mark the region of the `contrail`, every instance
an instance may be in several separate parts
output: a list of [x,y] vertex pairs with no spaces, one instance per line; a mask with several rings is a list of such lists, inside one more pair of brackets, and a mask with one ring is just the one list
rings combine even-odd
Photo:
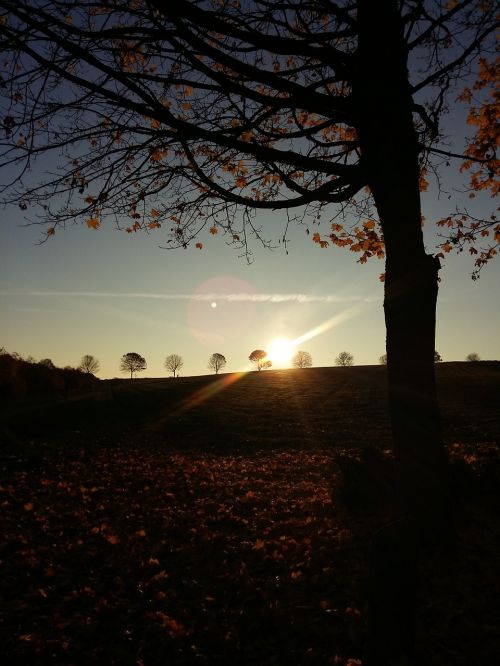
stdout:
[[0,296],[17,297],[56,297],[79,298],[114,299],[136,299],[151,300],[180,301],[184,300],[206,302],[244,302],[267,303],[287,303],[291,302],[302,303],[336,303],[366,300],[365,298],[351,296],[327,295],[318,295],[298,293],[215,293],[174,294],[139,292],[113,292],[67,291],[1,291]]

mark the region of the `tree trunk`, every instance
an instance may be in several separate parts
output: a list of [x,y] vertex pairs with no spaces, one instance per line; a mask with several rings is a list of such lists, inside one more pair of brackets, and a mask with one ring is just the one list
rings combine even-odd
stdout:
[[394,447],[396,485],[399,513],[404,518],[382,530],[373,540],[371,557],[370,666],[386,665],[395,659],[412,653],[418,553],[418,544],[441,542],[452,535],[451,508],[448,491],[445,450],[443,444],[436,392],[434,360],[435,340],[435,314],[437,297],[439,261],[425,252],[422,233],[419,184],[418,141],[413,123],[411,90],[409,83],[403,32],[396,0],[358,0],[359,32],[357,74],[353,87],[354,106],[358,115],[357,129],[362,153],[361,162],[376,205],[384,236],[386,255],[385,291],[384,305],[387,337],[386,341],[389,400]]

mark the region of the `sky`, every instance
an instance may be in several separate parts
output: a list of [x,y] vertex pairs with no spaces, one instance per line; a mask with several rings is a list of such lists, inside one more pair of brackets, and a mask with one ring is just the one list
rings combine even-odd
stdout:
[[[356,365],[377,364],[386,347],[383,312],[383,285],[378,278],[384,269],[383,262],[374,258],[364,265],[357,264],[357,255],[342,248],[319,248],[301,226],[291,230],[287,254],[281,246],[272,251],[253,245],[254,259],[250,265],[219,237],[204,239],[204,249],[162,250],[162,231],[148,235],[123,233],[110,226],[95,230],[74,225],[39,245],[40,227],[26,225],[22,213],[14,208],[3,211],[0,232],[0,345],[25,357],[49,358],[58,366],[77,366],[84,354],[93,354],[100,362],[99,378],[120,377],[119,362],[124,353],[137,352],[146,358],[147,368],[142,377],[168,377],[164,364],[165,356],[176,352],[185,360],[180,376],[209,374],[208,359],[216,351],[227,358],[226,373],[249,369],[248,355],[255,349],[269,347],[272,340],[280,336],[299,343],[296,348],[310,352],[314,366],[333,366],[340,351],[350,351]],[[447,254],[441,276],[437,315],[436,347],[444,361],[463,360],[469,352],[477,352],[482,359],[500,359],[500,309],[498,303],[500,261],[493,262],[483,270],[479,281],[471,281],[472,259],[465,251],[462,255]],[[281,213],[266,212],[260,216],[270,235],[278,238],[285,224]],[[424,194],[424,213],[428,220],[437,218],[451,204]],[[427,250],[434,253],[437,241],[430,223],[425,229]],[[290,367],[287,360],[273,367]]]
[[[254,349],[268,349],[274,338],[287,338],[312,356],[313,366],[332,366],[341,350],[352,353],[356,365],[377,364],[385,349],[383,286],[378,277],[384,270],[383,262],[374,258],[364,265],[357,263],[358,256],[344,248],[320,248],[302,227],[289,228],[288,254],[280,244],[272,251],[252,243],[253,261],[250,265],[219,236],[203,237],[203,251],[195,248],[166,250],[161,230],[145,234],[128,234],[106,225],[97,230],[75,225],[58,232],[45,243],[39,244],[42,228],[26,224],[24,213],[14,206],[0,211],[0,348],[39,360],[49,358],[58,366],[78,366],[82,355],[93,354],[100,362],[99,378],[120,377],[119,362],[124,353],[135,352],[145,357],[148,366],[142,377],[165,377],[164,359],[170,354],[180,354],[185,362],[180,376],[209,374],[207,363],[211,353],[221,353],[227,358],[227,373],[250,369],[248,357]],[[444,361],[462,360],[473,351],[483,359],[500,359],[500,256],[483,269],[480,280],[472,282],[473,258],[467,253],[445,255],[437,308],[436,348]],[[434,184],[422,195],[426,249],[431,254],[438,252],[434,221],[454,211],[461,199],[451,168],[440,183],[445,193],[438,196]],[[285,227],[284,213],[268,211],[258,214],[269,239],[281,237]],[[446,118],[452,134],[463,135],[465,117],[456,111]],[[488,216],[495,208],[488,199],[476,200],[475,214]],[[321,233],[328,235],[327,215]],[[290,367],[288,360],[273,367]]]

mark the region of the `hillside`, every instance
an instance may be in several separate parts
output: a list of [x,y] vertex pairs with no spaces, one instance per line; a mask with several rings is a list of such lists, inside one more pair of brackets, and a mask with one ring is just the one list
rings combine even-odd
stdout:
[[[364,666],[366,653],[368,556],[371,537],[392,515],[392,483],[384,367],[361,367],[255,372],[242,376],[102,381],[85,393],[2,406],[3,441],[0,450],[0,638],[4,663],[31,666],[103,663],[124,666]],[[500,549],[500,484],[499,415],[500,362],[475,364],[443,363],[437,369],[459,540],[453,553],[423,553],[418,595],[416,664],[424,666],[496,666],[500,662],[498,553]]]
[[[346,368],[337,367],[262,371],[244,374],[161,379],[107,380],[99,382],[96,388],[70,397],[31,401],[1,408],[3,426],[16,438],[68,435],[75,432],[135,432],[163,438],[168,445],[199,446],[204,449],[249,446],[284,446],[288,447],[390,445],[390,435],[387,410],[385,366],[356,366]],[[438,394],[442,412],[445,440],[449,443],[456,441],[480,441],[499,440],[500,420],[497,398],[500,393],[500,362],[440,363],[437,367]]]

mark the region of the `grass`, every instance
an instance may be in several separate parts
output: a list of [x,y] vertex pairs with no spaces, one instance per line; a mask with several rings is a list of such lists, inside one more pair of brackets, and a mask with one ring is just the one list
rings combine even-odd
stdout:
[[[1,534],[0,551],[0,639],[5,663],[39,664],[224,665],[301,666],[363,663],[366,632],[366,572],[369,537],[386,516],[390,495],[389,434],[384,367],[367,367],[254,372],[230,382],[230,376],[100,382],[98,389],[85,395],[3,408],[4,439],[0,463]],[[438,383],[460,527],[460,543],[456,554],[426,559],[421,580],[418,637],[420,663],[427,666],[496,665],[500,660],[497,558],[500,546],[498,518],[500,463],[498,443],[500,420],[497,406],[500,363],[449,363],[438,366]],[[375,480],[366,471],[366,452],[376,450],[380,473]]]

